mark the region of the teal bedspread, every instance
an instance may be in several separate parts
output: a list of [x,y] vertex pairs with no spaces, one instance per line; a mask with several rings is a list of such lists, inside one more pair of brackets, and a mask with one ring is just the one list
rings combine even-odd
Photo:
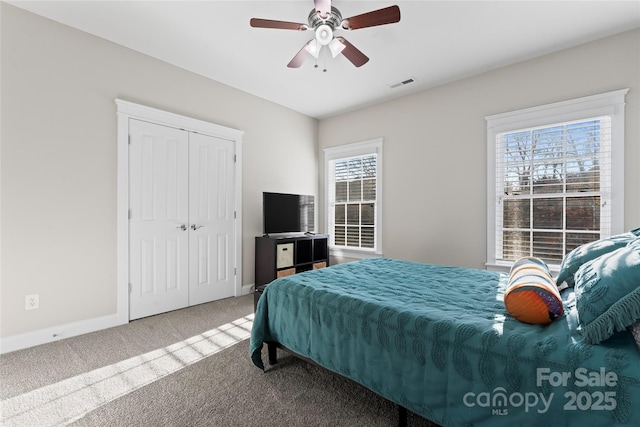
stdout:
[[264,370],[261,351],[264,342],[275,341],[331,370],[356,381],[384,397],[443,426],[526,426],[530,425],[585,426],[640,425],[640,356],[630,333],[622,332],[600,345],[588,345],[581,340],[572,290],[563,292],[565,314],[549,326],[530,325],[519,322],[508,315],[503,303],[506,275],[480,270],[441,266],[388,259],[368,259],[278,279],[267,287],[258,304],[251,336],[250,351],[253,362]]

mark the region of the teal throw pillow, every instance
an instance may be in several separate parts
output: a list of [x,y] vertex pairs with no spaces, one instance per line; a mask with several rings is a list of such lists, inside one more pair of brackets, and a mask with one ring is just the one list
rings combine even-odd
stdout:
[[638,238],[628,243],[627,247],[632,248],[640,248],[640,238]]
[[616,250],[627,245],[631,242],[640,238],[640,227],[625,233],[602,239],[579,246],[567,254],[563,259],[560,267],[560,271],[555,281],[560,289],[574,286],[574,275],[583,264],[602,255]]
[[640,319],[640,245],[631,245],[616,250],[589,261],[579,268],[575,275],[575,284],[576,306],[578,313],[578,320],[583,338],[587,343],[596,344],[607,339],[617,331],[621,331],[633,324]]

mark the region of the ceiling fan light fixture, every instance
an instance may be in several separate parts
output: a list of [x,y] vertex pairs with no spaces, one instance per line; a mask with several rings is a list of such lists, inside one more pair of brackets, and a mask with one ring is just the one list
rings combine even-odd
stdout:
[[323,46],[319,46],[317,40],[313,38],[310,42],[305,45],[305,50],[311,54],[314,58],[318,59],[319,55],[320,48]]
[[329,44],[333,39],[333,30],[328,24],[324,24],[317,27],[315,34],[316,39],[320,45],[325,46]]
[[334,38],[329,44],[329,48],[333,57],[334,58],[335,58],[343,51],[346,46],[344,44],[340,42],[338,38]]

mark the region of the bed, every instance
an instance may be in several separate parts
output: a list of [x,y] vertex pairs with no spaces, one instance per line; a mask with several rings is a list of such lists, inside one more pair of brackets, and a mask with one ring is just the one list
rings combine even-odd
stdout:
[[503,298],[509,275],[487,271],[379,258],[348,263],[277,279],[266,287],[257,305],[250,343],[250,357],[255,365],[264,370],[263,344],[279,345],[332,371],[358,382],[381,396],[442,426],[452,426],[581,425],[589,426],[640,425],[640,403],[640,355],[632,334],[625,330],[596,345],[585,343],[579,329],[575,289],[570,288],[561,292],[564,315],[548,325],[531,325],[516,320],[507,312]]

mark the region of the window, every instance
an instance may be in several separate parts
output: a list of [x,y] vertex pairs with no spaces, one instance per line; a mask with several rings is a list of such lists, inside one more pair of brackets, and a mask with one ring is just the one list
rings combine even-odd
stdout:
[[621,232],[623,227],[624,99],[627,89],[604,94],[488,117],[488,260],[488,267],[506,267],[522,256],[536,256],[548,263],[552,268],[560,264],[565,254],[582,244]]
[[330,244],[333,254],[357,257],[379,255],[381,251],[381,217],[380,213],[381,187],[382,139],[368,141],[325,149],[326,205],[327,230],[331,237]]

